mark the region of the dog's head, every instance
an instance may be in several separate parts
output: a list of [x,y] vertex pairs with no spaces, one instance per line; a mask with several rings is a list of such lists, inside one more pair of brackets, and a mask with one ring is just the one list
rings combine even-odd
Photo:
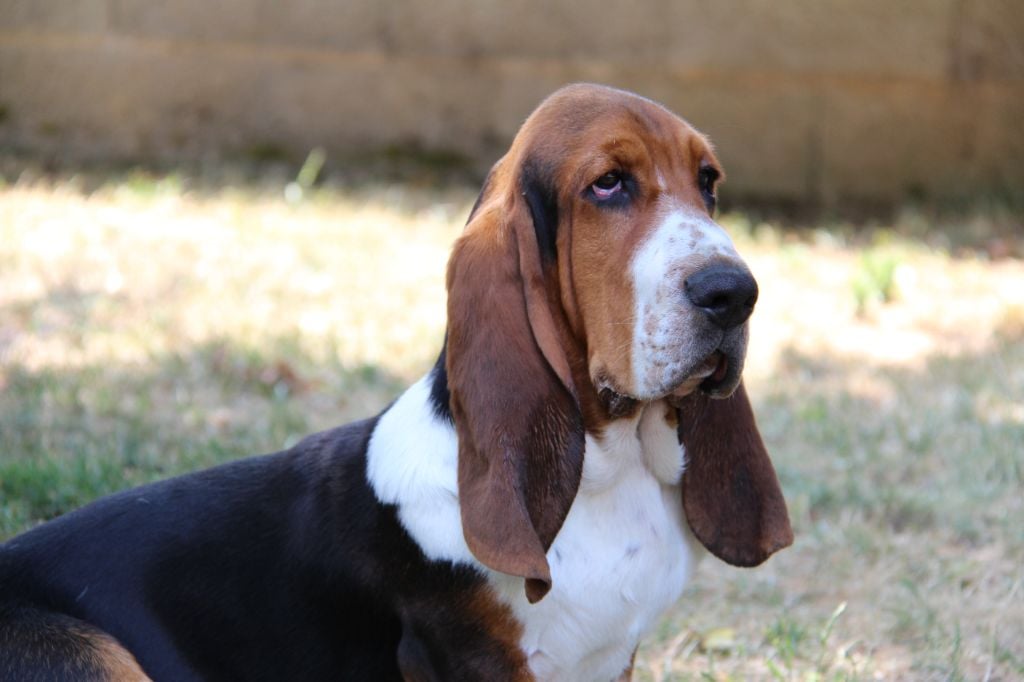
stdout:
[[449,263],[447,367],[451,408],[459,438],[459,486],[464,532],[470,548],[485,566],[526,578],[529,599],[540,599],[551,585],[545,554],[562,524],[579,486],[585,433],[629,413],[639,403],[666,398],[679,409],[681,439],[688,453],[682,500],[693,533],[718,557],[737,565],[755,565],[793,540],[783,499],[740,382],[748,337],[747,320],[757,299],[757,285],[724,230],[713,219],[717,183],[724,175],[707,139],[662,106],[632,94],[600,86],[576,85],[557,91],[527,119],[508,152],[493,168]]

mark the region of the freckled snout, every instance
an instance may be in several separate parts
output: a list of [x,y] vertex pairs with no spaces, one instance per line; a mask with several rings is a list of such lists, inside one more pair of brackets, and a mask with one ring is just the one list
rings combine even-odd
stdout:
[[758,296],[757,282],[745,268],[731,264],[716,263],[703,268],[686,279],[684,283],[684,292],[692,304],[704,312],[712,323],[723,330],[727,331],[741,325],[750,317]]

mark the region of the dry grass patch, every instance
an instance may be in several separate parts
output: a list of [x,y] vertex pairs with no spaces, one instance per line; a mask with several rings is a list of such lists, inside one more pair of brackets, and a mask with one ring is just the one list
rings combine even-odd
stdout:
[[[832,231],[796,238],[773,225],[753,225],[740,214],[724,217],[762,284],[747,377],[766,439],[775,456],[796,528],[797,544],[756,571],[738,571],[707,558],[683,601],[639,653],[637,677],[642,680],[725,679],[1012,679],[1024,676],[1024,338],[1024,263],[948,255],[889,233],[855,247]],[[430,365],[441,343],[444,315],[443,274],[447,253],[475,196],[472,188],[428,189],[382,185],[314,191],[295,203],[283,199],[283,183],[191,189],[186,179],[141,174],[113,181],[33,180],[0,187],[0,537],[12,534],[112,490],[247,454],[280,449],[304,434],[378,411]]]

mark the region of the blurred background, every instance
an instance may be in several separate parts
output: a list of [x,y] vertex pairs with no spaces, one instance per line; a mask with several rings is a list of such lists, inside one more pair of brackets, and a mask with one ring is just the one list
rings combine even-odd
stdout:
[[355,164],[369,156],[410,156],[481,172],[498,156],[534,105],[561,84],[583,79],[634,89],[678,111],[715,140],[730,174],[730,197],[795,207],[844,205],[864,210],[909,199],[961,200],[1019,194],[1024,176],[1024,51],[1022,10],[1017,0],[934,0],[902,2],[651,0],[600,7],[573,0],[393,2],[312,0],[284,3],[261,0],[150,2],[135,0],[4,0],[0,8],[0,143],[52,159],[187,161],[232,158],[300,160],[313,147],[325,148],[333,165]]
[[683,600],[639,652],[639,680],[734,679],[1024,679],[1024,74],[1024,5],[1018,0],[923,0],[903,2],[646,0],[601,5],[573,0],[391,2],[306,0],[153,3],[134,0],[0,0],[0,539],[117,489],[241,456],[285,448],[306,433],[377,412],[433,363],[444,335],[444,263],[486,173],[534,106],[561,84],[582,80],[624,87],[664,103],[711,137],[728,173],[719,217],[751,264],[761,288],[746,379],[788,500],[798,542],[760,569],[744,572],[706,559]]

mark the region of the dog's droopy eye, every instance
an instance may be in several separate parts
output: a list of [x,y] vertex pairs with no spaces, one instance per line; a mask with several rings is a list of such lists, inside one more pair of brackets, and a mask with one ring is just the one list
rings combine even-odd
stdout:
[[720,175],[718,170],[711,166],[702,166],[698,172],[698,184],[702,198],[709,212],[713,211],[716,203],[715,188],[715,183],[719,179]]
[[606,173],[598,178],[591,186],[591,189],[598,200],[603,200],[611,198],[622,190],[622,179],[619,173],[614,171]]

